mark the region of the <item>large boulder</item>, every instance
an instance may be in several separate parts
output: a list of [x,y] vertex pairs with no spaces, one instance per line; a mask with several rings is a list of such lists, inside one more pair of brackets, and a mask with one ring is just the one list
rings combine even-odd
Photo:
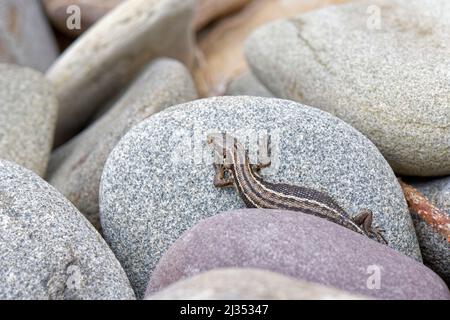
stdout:
[[300,212],[277,210],[245,209],[220,214],[200,222],[187,232],[170,247],[158,264],[150,280],[147,293],[155,292],[179,280],[210,270],[220,268],[258,268],[272,271],[301,280],[315,282],[352,293],[382,299],[450,299],[450,293],[445,283],[431,270],[420,263],[366,237],[323,219]]
[[51,186],[30,171],[10,162],[0,160],[0,279],[0,299],[87,299],[134,299],[134,293],[124,272],[114,255],[98,233],[76,208]]
[[426,176],[436,176],[450,174],[450,75],[450,64],[448,42],[450,35],[450,2],[446,0],[365,0],[339,6],[334,6],[265,25],[253,33],[246,43],[246,56],[253,72],[266,87],[276,96],[290,99],[328,111],[352,125],[374,142],[396,172],[403,175]]
[[252,155],[264,136],[270,135],[272,167],[262,170],[263,177],[269,181],[291,183],[316,189],[328,193],[352,216],[366,207],[374,212],[374,222],[386,230],[385,235],[391,247],[415,259],[421,260],[420,253],[414,229],[402,191],[392,170],[374,145],[360,133],[342,121],[325,112],[290,101],[256,97],[218,97],[195,101],[172,107],[152,116],[135,126],[123,137],[110,154],[104,168],[100,186],[100,206],[101,222],[105,238],[124,267],[138,295],[142,296],[152,270],[166,249],[184,232],[200,220],[232,208],[241,208],[246,206],[233,189],[216,189],[213,184],[214,170],[212,164],[212,153],[206,142],[206,133],[218,130],[235,134],[243,143],[251,141]]

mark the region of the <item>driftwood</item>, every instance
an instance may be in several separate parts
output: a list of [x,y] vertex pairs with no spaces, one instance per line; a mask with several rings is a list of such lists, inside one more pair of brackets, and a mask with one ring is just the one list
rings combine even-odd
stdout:
[[421,219],[429,225],[450,242],[450,218],[441,210],[435,206],[421,193],[413,187],[405,183],[399,179],[400,184],[403,190],[409,208],[411,212],[415,213]]

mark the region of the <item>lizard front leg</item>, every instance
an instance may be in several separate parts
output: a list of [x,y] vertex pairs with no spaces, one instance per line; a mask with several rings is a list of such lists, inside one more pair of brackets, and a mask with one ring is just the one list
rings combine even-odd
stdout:
[[259,173],[261,169],[268,167],[271,165],[271,161],[269,159],[269,161],[265,163],[261,163],[253,164],[251,165],[253,170],[254,171],[258,173]]
[[261,169],[268,167],[272,164],[271,163],[270,160],[268,163],[264,163],[252,164],[250,166],[252,171],[257,177],[262,178],[261,174],[260,173]]
[[[260,173],[261,169],[266,168],[271,166],[271,161],[270,157],[266,156],[267,157],[262,157],[263,159],[256,164],[251,164],[252,171],[258,174]],[[260,158],[259,160],[261,160]]]
[[[230,186],[234,183],[234,178],[230,175],[227,177],[225,177],[225,172],[228,170],[224,165],[220,164],[214,164],[215,172],[214,180],[213,182],[215,187],[219,187],[218,188]],[[227,174],[230,174],[229,170]]]
[[257,164],[253,164],[251,165],[254,172],[259,173],[261,169],[271,166],[271,154],[269,138],[268,136],[264,136],[263,140],[262,138],[262,144],[260,141],[260,147],[258,151],[258,160],[259,160]]

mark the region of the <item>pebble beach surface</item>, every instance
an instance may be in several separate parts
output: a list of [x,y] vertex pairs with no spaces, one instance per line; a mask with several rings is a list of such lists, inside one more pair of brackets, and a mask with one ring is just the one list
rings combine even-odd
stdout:
[[[268,1],[162,0],[76,0],[15,1],[5,0],[0,3],[0,275],[0,299],[65,300],[318,299],[358,300],[365,299],[450,299],[450,58],[450,3],[445,0],[344,0],[314,1],[294,15],[266,11]],[[270,164],[256,172],[255,179],[263,179],[270,186],[282,183],[312,189],[327,196],[346,213],[333,221],[316,215],[325,205],[310,191],[309,206],[295,211],[287,204],[273,209],[274,199],[254,203],[241,197],[235,188],[219,187],[209,134],[226,133],[236,138],[235,147],[242,145],[253,169],[265,159]],[[345,227],[345,221],[356,218],[360,212],[372,212],[370,224],[384,236],[385,244]],[[218,59],[204,42],[220,33],[225,42],[242,44],[245,59],[223,49]],[[69,5],[81,9],[80,28],[69,29]],[[239,10],[258,13],[244,25]],[[235,177],[227,163],[221,181]],[[224,75],[216,73],[222,63],[230,68]],[[212,78],[217,84],[214,89],[206,90]],[[416,198],[405,192],[406,183]],[[241,192],[255,192],[251,186]],[[229,27],[228,38],[222,33]]]

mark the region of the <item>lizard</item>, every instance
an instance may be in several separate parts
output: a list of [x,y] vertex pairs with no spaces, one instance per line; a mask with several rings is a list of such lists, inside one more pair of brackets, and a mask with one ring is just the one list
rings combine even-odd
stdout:
[[247,151],[237,139],[226,133],[214,133],[207,136],[207,144],[211,146],[216,158],[213,164],[215,171],[213,186],[220,188],[234,186],[240,197],[248,208],[279,209],[297,211],[323,218],[384,244],[388,244],[383,235],[383,230],[377,226],[372,226],[373,212],[366,208],[352,218],[334,199],[325,193],[309,188],[283,183],[272,183],[264,180],[260,174],[260,170],[271,165],[271,161],[251,165]]

